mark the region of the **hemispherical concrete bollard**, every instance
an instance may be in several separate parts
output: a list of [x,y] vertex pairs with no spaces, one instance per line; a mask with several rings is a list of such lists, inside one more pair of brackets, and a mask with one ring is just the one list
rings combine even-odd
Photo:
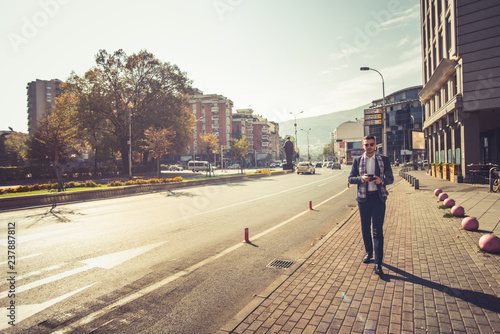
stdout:
[[447,207],[451,208],[455,205],[455,201],[451,198],[448,198],[444,200],[443,204]]
[[467,217],[462,220],[462,227],[466,230],[473,231],[478,229],[479,227],[479,223],[475,217]]
[[435,196],[439,196],[440,193],[441,195],[442,191],[440,188],[438,188],[434,190],[434,194]]
[[451,212],[454,216],[458,217],[462,217],[465,213],[465,209],[461,206],[460,205],[456,205],[452,207]]
[[448,198],[448,195],[447,194],[443,192],[444,193],[440,193],[438,197],[439,202],[440,201],[443,201]]
[[500,238],[499,238],[493,234],[487,234],[482,236],[479,240],[479,247],[484,251],[492,253],[496,253],[500,252]]

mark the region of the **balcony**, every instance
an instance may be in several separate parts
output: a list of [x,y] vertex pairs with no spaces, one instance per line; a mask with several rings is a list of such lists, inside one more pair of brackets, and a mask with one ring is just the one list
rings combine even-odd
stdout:
[[217,115],[212,115],[211,119],[214,120],[219,120],[219,116]]
[[213,123],[212,125],[212,129],[217,128],[218,130],[219,126],[219,123]]

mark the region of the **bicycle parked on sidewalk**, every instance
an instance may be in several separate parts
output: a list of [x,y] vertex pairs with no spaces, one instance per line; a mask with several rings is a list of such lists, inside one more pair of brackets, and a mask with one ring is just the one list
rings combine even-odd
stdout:
[[499,192],[500,188],[500,170],[498,165],[494,164],[492,167],[489,172],[490,184],[490,191],[495,192]]

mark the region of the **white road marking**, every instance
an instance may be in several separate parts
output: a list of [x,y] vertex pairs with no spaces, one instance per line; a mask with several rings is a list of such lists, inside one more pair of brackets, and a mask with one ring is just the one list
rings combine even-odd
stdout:
[[[33,257],[39,256],[43,254],[44,253],[36,253],[38,254],[33,254],[23,257],[17,258],[16,261],[17,261]],[[0,265],[6,264],[9,262],[7,261],[3,261],[5,262],[0,262]]]
[[17,281],[28,278],[29,277],[41,274],[41,273],[58,269],[62,267],[62,265],[54,265],[54,266],[43,268],[40,270],[28,273],[29,274],[22,275],[17,277]]
[[[49,307],[58,303],[63,300],[72,296],[92,286],[93,284],[87,286],[58,297],[40,304],[23,305],[17,306],[17,313],[15,323],[16,325],[20,322],[30,317],[35,314],[40,312]],[[0,324],[0,330],[4,329],[11,326],[7,321],[2,321]]]
[[[53,334],[63,334],[75,330],[112,311],[145,295],[165,286],[179,278],[189,274],[198,269],[232,252],[245,245],[244,243],[238,243],[229,248],[198,263],[193,265],[182,271],[176,273],[158,282],[125,297],[101,309],[82,318],[74,323],[67,326],[57,331],[53,332]],[[310,210],[306,210],[301,212],[293,217],[279,224],[274,226],[259,234],[256,235],[251,239],[256,240],[269,233],[285,225],[310,212]],[[345,189],[315,206],[318,207],[339,196],[349,189],[345,187]]]
[[[179,220],[181,219],[185,219],[189,217],[192,217],[205,214],[210,213],[217,211],[223,210],[228,208],[235,207],[240,205],[249,203],[271,197],[274,197],[280,194],[286,193],[292,191],[294,191],[301,188],[309,186],[313,184],[321,182],[326,182],[324,181],[326,180],[322,179],[320,180],[315,181],[292,188],[289,188],[285,190],[267,195],[236,203],[228,205],[223,207],[219,207],[211,210],[208,210],[193,214],[186,217],[179,218]],[[341,174],[338,174],[327,178],[327,180],[335,178]]]
[[[79,262],[86,264],[86,266],[81,267],[48,277],[16,288],[16,293],[20,293],[46,284],[51,283],[70,276],[96,268],[110,269],[122,263],[149,251],[165,243],[165,242],[158,243],[110,254],[86,260]],[[0,292],[0,296],[7,296],[8,291]]]
[[[65,229],[54,231],[40,233],[29,235],[19,235],[16,239],[16,244],[27,242],[38,239],[50,236],[64,232],[65,232],[77,229],[75,228],[68,228],[70,229]],[[1,239],[0,241],[0,245],[7,246],[7,239]]]

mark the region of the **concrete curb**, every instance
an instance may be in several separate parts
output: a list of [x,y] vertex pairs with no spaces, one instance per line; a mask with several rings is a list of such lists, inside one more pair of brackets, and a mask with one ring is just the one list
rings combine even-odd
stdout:
[[0,211],[5,210],[22,208],[36,206],[45,206],[69,202],[90,200],[128,195],[161,191],[172,189],[191,187],[204,185],[243,181],[258,178],[270,176],[283,175],[292,171],[278,171],[271,173],[263,173],[249,174],[225,177],[215,177],[197,180],[156,184],[134,185],[121,187],[101,189],[94,189],[81,191],[43,194],[0,198]]

